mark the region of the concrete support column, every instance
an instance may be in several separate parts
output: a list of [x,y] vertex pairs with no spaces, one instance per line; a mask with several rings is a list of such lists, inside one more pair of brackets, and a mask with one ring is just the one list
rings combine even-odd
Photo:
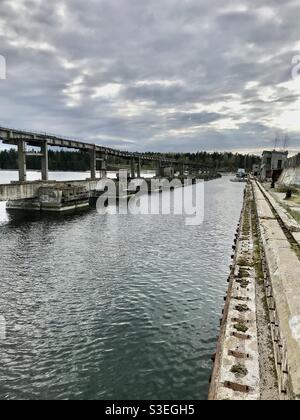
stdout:
[[135,160],[133,157],[131,160],[131,178],[133,178],[134,180],[135,176]]
[[48,181],[49,177],[48,162],[48,144],[46,140],[42,145],[41,148],[41,152],[43,155],[41,159],[41,163],[42,179],[44,181]]
[[160,160],[156,162],[156,177],[160,178],[161,176],[161,162]]
[[101,165],[101,177],[103,178],[107,178],[107,156],[105,155],[102,156]]
[[18,160],[19,178],[19,182],[26,182],[27,178],[26,167],[26,156],[25,143],[23,140],[19,140],[18,143]]
[[180,163],[179,166],[180,164],[179,169],[180,175],[182,175],[183,176],[185,171],[185,167],[184,163]]
[[96,150],[94,149],[90,151],[90,163],[91,179],[96,179],[96,173],[97,163]]
[[142,165],[141,158],[138,159],[137,172],[137,177],[140,178],[141,178]]

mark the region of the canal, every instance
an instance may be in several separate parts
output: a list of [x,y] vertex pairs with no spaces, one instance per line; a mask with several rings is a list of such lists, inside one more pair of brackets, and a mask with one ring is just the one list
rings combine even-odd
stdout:
[[[95,209],[77,214],[52,216],[24,213],[12,215],[6,213],[4,203],[0,203],[0,315],[5,317],[7,326],[6,339],[0,341],[0,399],[206,399],[211,368],[211,357],[215,350],[224,295],[226,290],[233,239],[242,206],[244,184],[230,183],[230,177],[226,177],[205,184],[205,221],[201,226],[187,227],[182,216],[100,216]],[[0,184],[12,180],[14,173],[0,172]],[[67,174],[55,174],[56,179],[64,179]]]

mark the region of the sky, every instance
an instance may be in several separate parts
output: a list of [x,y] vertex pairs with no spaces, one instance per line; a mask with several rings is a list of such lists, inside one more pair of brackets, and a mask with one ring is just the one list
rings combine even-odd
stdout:
[[300,11],[300,0],[208,0],[50,0],[0,0],[0,79],[6,61],[6,79],[0,80],[0,126],[10,127],[54,133],[131,151],[194,152],[199,150],[252,152],[257,153],[264,149],[274,148],[274,137],[288,135],[290,151],[300,151]]

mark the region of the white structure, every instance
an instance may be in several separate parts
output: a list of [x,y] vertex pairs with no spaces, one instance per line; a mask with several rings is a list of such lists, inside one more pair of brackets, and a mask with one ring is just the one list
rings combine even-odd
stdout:
[[297,155],[289,159],[283,172],[281,176],[280,175],[279,183],[288,186],[295,186],[299,188],[300,186],[300,154]]
[[271,151],[264,151],[263,154],[262,158],[261,175],[261,179],[264,181],[268,180],[272,180],[273,175],[276,174],[280,175],[285,166],[288,159],[288,151],[278,151],[275,150]]

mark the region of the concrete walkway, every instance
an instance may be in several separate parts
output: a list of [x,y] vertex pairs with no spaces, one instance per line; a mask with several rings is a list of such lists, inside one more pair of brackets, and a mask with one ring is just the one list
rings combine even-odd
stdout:
[[273,196],[260,185],[253,183],[262,243],[266,263],[265,282],[271,325],[277,373],[279,380],[279,389],[281,394],[285,395],[290,399],[300,399],[300,289],[299,285],[300,273],[299,246],[299,225]]
[[248,185],[240,225],[238,231],[234,258],[229,283],[229,288],[221,325],[221,332],[216,355],[210,391],[209,399],[214,400],[260,400],[260,373],[258,343],[258,332],[256,318],[256,273],[254,267],[254,248],[251,223],[251,209],[250,202],[251,190]]
[[222,400],[250,400],[267,399],[300,400],[300,239],[300,225],[287,208],[282,194],[270,190],[253,180],[247,186],[243,211],[234,247],[235,251],[229,279],[229,287],[225,305],[210,388],[209,399]]

